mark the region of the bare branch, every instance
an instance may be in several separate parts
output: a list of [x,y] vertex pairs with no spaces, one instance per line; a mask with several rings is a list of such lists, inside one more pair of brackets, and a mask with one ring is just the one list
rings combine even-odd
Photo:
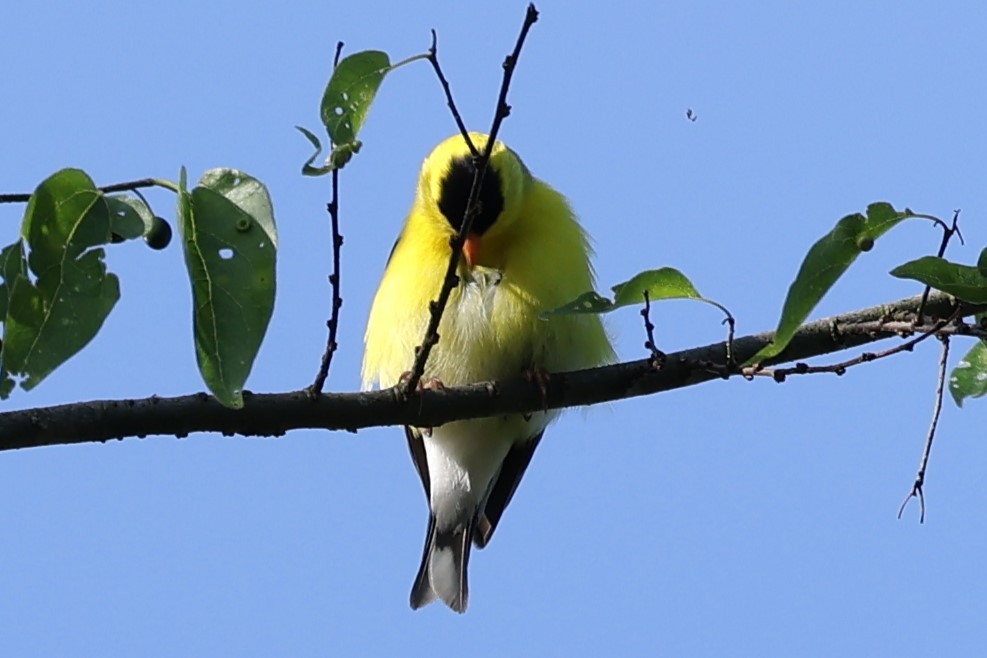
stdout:
[[[460,387],[424,391],[406,400],[396,388],[376,392],[324,394],[312,399],[305,390],[278,394],[244,394],[245,407],[239,411],[226,408],[204,393],[172,398],[95,401],[0,413],[0,451],[46,445],[85,443],[158,434],[184,436],[194,432],[213,432],[225,435],[278,436],[295,429],[314,428],[351,431],[376,426],[402,425],[433,427],[456,420],[514,413],[540,413],[545,409],[581,406],[646,395],[693,385],[736,374],[711,370],[705,364],[722,363],[726,346],[722,342],[668,355],[663,369],[655,370],[650,358],[576,372],[553,374],[543,395],[538,386],[521,378],[500,382],[486,382]],[[881,339],[896,337],[905,325],[921,332],[913,323],[922,297],[914,297],[802,325],[785,351],[766,364],[791,362],[860,346]],[[763,333],[733,340],[734,357],[743,362],[773,340],[773,333]],[[928,299],[927,312],[944,316],[953,311],[953,300],[938,292]],[[962,335],[972,331],[968,325],[954,324],[941,328],[942,335]],[[964,317],[985,310],[986,306],[972,306],[963,310]],[[839,324],[839,334],[831,329]]]
[[652,361],[655,367],[661,367],[665,360],[666,356],[656,345],[653,332],[655,327],[650,318],[650,295],[646,289],[643,294],[644,298],[644,307],[640,313],[643,319],[646,336],[644,347],[650,351]]
[[[332,169],[331,176],[331,200],[327,205],[331,226],[333,272],[329,277],[332,293],[330,317],[326,324],[328,329],[327,345],[320,363],[320,367],[315,379],[308,389],[309,395],[314,397],[322,393],[326,381],[333,356],[338,347],[336,338],[338,332],[339,312],[343,302],[340,291],[340,255],[343,239],[339,229],[339,188],[338,183],[339,167]],[[344,43],[339,40],[336,47],[333,64],[334,70],[337,68]]]
[[428,52],[428,60],[431,64],[442,87],[447,100],[447,105],[450,110],[460,132],[466,142],[471,154],[475,158],[479,158],[480,154],[477,150],[470,137],[469,132],[463,120],[453,99],[450,86],[443,72],[438,59],[437,52],[437,35],[435,30],[431,30],[432,40],[431,46]]
[[928,432],[919,468],[910,493],[906,496],[899,509],[898,518],[900,519],[907,504],[913,497],[918,497],[920,506],[920,513],[919,522],[924,523],[926,508],[924,494],[924,482],[929,462],[932,447],[942,407],[946,379],[949,348],[949,337],[944,335],[941,339],[942,343],[942,348],[939,366],[932,421]]
[[[943,328],[956,318],[959,309],[948,319],[936,321],[930,328],[914,338],[889,349],[877,352],[864,352],[856,357],[832,364],[813,366],[800,362],[791,367],[783,368],[763,368],[755,370],[754,368],[744,368],[742,374],[746,376],[765,376],[772,377],[775,381],[782,382],[790,375],[798,375],[828,373],[843,375],[848,368],[895,355],[902,352],[913,350],[915,346],[934,335],[938,335]],[[911,325],[899,326],[902,324],[889,322],[883,325],[888,329],[894,329],[903,337],[910,336],[915,327]]]
[[[138,180],[99,187],[96,188],[105,193],[112,193],[126,191],[134,191],[140,188],[145,188],[158,186],[162,186],[162,180],[151,178],[146,178]],[[31,193],[14,193],[12,194],[0,194],[0,203],[25,203],[29,201],[32,195]]]

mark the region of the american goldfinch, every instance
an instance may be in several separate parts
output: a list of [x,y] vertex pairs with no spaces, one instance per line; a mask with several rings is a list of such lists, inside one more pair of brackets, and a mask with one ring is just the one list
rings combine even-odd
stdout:
[[[458,285],[452,292],[439,327],[440,338],[427,363],[423,377],[450,386],[517,377],[523,373],[546,373],[591,367],[613,360],[613,350],[597,315],[569,315],[542,319],[539,314],[565,304],[594,287],[589,244],[565,197],[532,175],[517,154],[498,141],[494,146],[479,196],[480,208],[463,248]],[[468,601],[467,567],[472,543],[485,548],[519,484],[546,427],[558,413],[551,411],[452,422],[433,429],[405,427],[408,444],[431,510],[422,561],[411,592],[411,607],[417,609],[439,598],[457,612],[465,612]],[[443,141],[423,162],[414,203],[390,257],[368,319],[362,374],[365,388],[394,386],[410,368],[429,319],[429,303],[438,296],[451,253],[450,240],[462,224],[475,171],[474,162],[462,134]],[[485,134],[470,133],[473,144],[481,152],[489,140]]]

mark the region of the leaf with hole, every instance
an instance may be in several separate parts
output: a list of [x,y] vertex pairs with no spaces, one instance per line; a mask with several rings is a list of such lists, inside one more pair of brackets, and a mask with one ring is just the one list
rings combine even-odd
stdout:
[[110,214],[111,232],[115,242],[117,237],[123,240],[130,240],[144,236],[151,228],[154,217],[153,213],[139,197],[125,194],[104,195]]
[[194,336],[198,366],[208,388],[223,405],[234,408],[243,407],[242,391],[266,332],[273,309],[275,290],[277,236],[272,205],[266,188],[256,179],[239,170],[223,168],[207,171],[192,192],[187,191],[185,174],[182,170],[179,196],[178,217],[185,258],[192,288]]
[[[962,407],[963,401],[968,398],[976,398],[987,394],[987,341],[979,340],[956,365],[949,376],[949,390],[957,406]],[[978,324],[983,327],[983,321],[987,314],[980,313],[976,317]]]
[[377,92],[386,74],[391,68],[389,57],[385,52],[372,50],[359,52],[344,58],[336,67],[324,93],[321,105],[321,118],[333,143],[338,146],[353,143],[366,119]]
[[[20,278],[27,279],[28,275],[27,261],[22,241],[18,240],[0,251],[0,276],[4,280],[0,286],[0,320],[5,320],[12,290]],[[10,395],[15,385],[14,381],[8,372],[0,368],[0,398],[5,398]],[[0,352],[0,364],[2,364],[2,352]]]
[[975,267],[953,263],[942,258],[928,256],[905,263],[889,272],[895,277],[915,280],[970,303],[978,304],[987,303],[987,278]]
[[609,312],[614,309],[613,302],[594,291],[588,291],[570,302],[553,310],[542,313],[541,318],[543,319],[555,316],[581,314],[581,313],[600,314]]
[[[105,251],[97,247],[111,240],[111,215],[105,197],[82,170],[65,168],[43,181],[33,193],[26,209],[22,229],[22,241],[4,249],[0,256],[5,292],[4,332],[0,361],[0,397],[6,397],[12,390],[15,377],[26,391],[31,389],[92,340],[119,298],[119,282],[116,276],[107,272],[104,261]],[[24,242],[29,250],[25,261]]]
[[876,240],[903,220],[913,215],[909,210],[898,212],[887,202],[878,202],[869,205],[865,215],[857,213],[843,217],[832,230],[815,243],[806,255],[786,297],[774,340],[747,361],[745,365],[762,362],[781,353],[791,340],[796,331],[823,297],[856,259],[860,254],[871,250]]

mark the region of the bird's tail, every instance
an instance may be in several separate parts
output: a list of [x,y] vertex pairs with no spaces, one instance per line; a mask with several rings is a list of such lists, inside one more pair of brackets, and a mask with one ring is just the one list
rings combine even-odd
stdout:
[[468,588],[467,571],[473,531],[473,520],[465,525],[459,525],[450,530],[437,529],[434,515],[430,515],[428,530],[421,565],[411,591],[410,602],[412,609],[418,609],[438,598],[459,614],[465,612],[468,604]]

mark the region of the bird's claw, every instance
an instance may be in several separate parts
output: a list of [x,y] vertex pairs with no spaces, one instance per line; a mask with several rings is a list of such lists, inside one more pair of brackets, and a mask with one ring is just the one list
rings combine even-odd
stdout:
[[[416,388],[416,392],[420,393],[425,390],[444,390],[445,386],[440,379],[432,377],[426,380],[419,379]],[[411,371],[406,371],[399,376],[399,383],[406,384],[411,378]],[[429,437],[432,435],[433,427],[419,428],[425,437]]]
[[[542,407],[544,412],[548,412],[548,386],[551,375],[546,369],[539,367],[533,367],[523,371],[523,376],[526,381],[534,383],[538,388],[541,395]],[[530,415],[526,415],[526,419],[530,419]]]

